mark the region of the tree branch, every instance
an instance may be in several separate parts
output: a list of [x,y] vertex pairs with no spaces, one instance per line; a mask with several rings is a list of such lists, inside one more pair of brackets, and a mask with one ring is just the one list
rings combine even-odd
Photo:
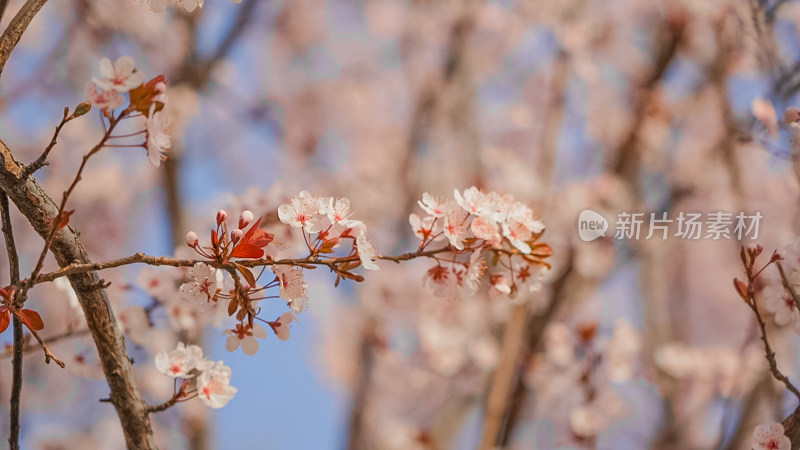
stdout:
[[26,2],[11,21],[7,28],[0,37],[0,78],[5,65],[24,32],[34,17],[48,0],[27,0]]
[[[105,291],[99,284],[99,277],[94,271],[86,271],[68,275],[85,315],[87,323],[98,351],[103,370],[111,391],[110,398],[119,416],[128,448],[151,449],[155,447],[146,404],[140,394],[130,359],[125,348],[124,338],[117,324]],[[32,176],[22,177],[24,166],[15,160],[7,146],[0,140],[0,186],[8,195],[39,235],[45,238],[50,234],[59,209]],[[50,248],[59,266],[65,267],[74,263],[90,265],[90,260],[76,230],[68,226],[55,233]]]
[[[22,323],[16,315],[13,315],[13,345],[12,368],[12,388],[10,400],[10,415],[9,420],[10,428],[9,441],[10,449],[19,450],[20,409],[22,382],[23,346],[23,334]],[[10,274],[10,280],[12,284],[19,282],[20,273],[19,266],[19,261],[12,229],[8,198],[5,192],[0,192],[0,214],[2,214],[2,227],[8,258]]]

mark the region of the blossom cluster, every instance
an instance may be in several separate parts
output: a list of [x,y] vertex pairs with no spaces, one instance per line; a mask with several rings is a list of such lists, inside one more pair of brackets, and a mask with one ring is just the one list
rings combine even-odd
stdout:
[[781,261],[783,271],[786,277],[786,284],[782,278],[780,271],[774,270],[765,273],[762,294],[765,300],[764,304],[767,310],[773,314],[774,320],[777,325],[790,327],[794,333],[800,334],[800,306],[795,298],[796,292],[786,288],[787,284],[796,290],[800,283],[800,239],[776,252],[774,258]]
[[[554,419],[566,419],[573,435],[579,439],[592,439],[610,427],[614,421],[626,415],[625,403],[616,391],[614,385],[627,383],[635,378],[639,370],[639,360],[642,350],[641,336],[627,321],[618,319],[609,338],[600,337],[598,324],[593,322],[571,327],[564,323],[556,322],[548,326],[544,335],[544,352],[532,356],[525,379],[527,386],[535,389],[544,407],[568,404],[570,408],[565,418],[554,417]],[[565,413],[562,408],[553,408],[553,414]]]
[[174,394],[174,399],[181,402],[197,396],[204,404],[216,409],[225,406],[237,392],[236,388],[230,385],[231,371],[229,367],[224,365],[222,361],[212,361],[205,359],[201,348],[196,345],[187,345],[179,341],[177,348],[168,352],[162,351],[155,355],[155,367],[163,374],[176,379],[183,379],[179,388]]
[[[164,111],[167,100],[165,75],[159,75],[145,83],[146,75],[135,68],[134,60],[128,56],[122,56],[113,63],[107,58],[101,59],[99,65],[101,77],[94,77],[86,85],[86,97],[89,102],[101,110],[105,118],[109,119],[109,138],[125,139],[143,134],[146,142],[135,144],[114,145],[116,146],[141,147],[146,148],[148,159],[157,168],[166,158],[166,151],[171,147],[172,131],[172,116]],[[110,135],[112,130],[121,119],[145,117],[144,129],[129,134],[119,135]],[[129,104],[123,111],[113,112],[124,104],[125,100],[123,93],[128,95]]]
[[[210,246],[201,246],[197,235],[193,230],[186,234],[186,244],[200,255],[209,259],[209,264],[200,261],[187,271],[185,282],[179,288],[180,295],[194,309],[200,311],[210,311],[221,301],[227,302],[227,312],[230,317],[235,315],[239,323],[222,333],[228,336],[226,347],[229,351],[234,351],[241,346],[245,354],[254,355],[258,350],[259,345],[255,338],[267,338],[266,330],[254,320],[259,320],[267,324],[280,339],[285,340],[289,337],[289,325],[294,319],[294,313],[285,313],[272,322],[258,317],[257,304],[264,298],[276,298],[265,294],[265,290],[278,287],[278,297],[286,300],[293,312],[301,312],[307,299],[307,286],[299,269],[280,265],[273,265],[274,279],[262,286],[257,285],[261,274],[256,275],[252,270],[235,261],[246,259],[256,259],[266,256],[270,258],[265,249],[273,240],[274,236],[260,227],[261,219],[255,220],[252,211],[244,210],[240,215],[236,228],[229,231],[227,225],[228,213],[221,209],[216,215],[216,228],[211,230]],[[232,264],[235,269],[229,273],[233,282],[226,285],[225,271],[212,266],[211,261],[220,264]]]
[[353,253],[357,253],[361,265],[370,270],[379,270],[374,261],[377,256],[375,249],[366,236],[367,228],[363,222],[349,218],[352,214],[350,206],[350,201],[346,198],[335,199],[331,197],[318,196],[307,191],[301,191],[298,196],[293,197],[289,204],[282,205],[277,209],[280,221],[294,228],[302,228],[303,232],[309,236],[316,235],[310,242],[307,240],[309,250],[311,255],[326,254],[333,253],[343,240],[350,239],[353,243]]
[[[450,254],[435,257],[437,265],[428,270],[424,283],[437,295],[443,297],[456,297],[473,295],[477,292],[484,274],[488,268],[489,294],[492,299],[503,298],[517,299],[519,294],[540,290],[543,277],[549,265],[542,261],[553,253],[548,244],[537,242],[546,227],[536,216],[531,208],[509,195],[502,195],[495,192],[485,193],[474,186],[460,192],[456,189],[452,198],[436,197],[426,192],[418,204],[428,214],[422,217],[412,213],[408,218],[414,234],[420,239],[419,250],[425,250],[432,244],[440,242],[450,246]],[[491,252],[490,267],[487,267],[486,252]]]

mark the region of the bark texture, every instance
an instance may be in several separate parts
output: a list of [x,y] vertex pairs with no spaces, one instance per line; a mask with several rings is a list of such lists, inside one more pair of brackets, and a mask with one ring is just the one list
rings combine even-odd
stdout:
[[[101,280],[96,272],[72,273],[68,277],[77,295],[86,317],[87,325],[95,343],[110,390],[110,399],[119,416],[128,449],[150,449],[155,448],[146,404],[140,394],[131,362],[125,347],[123,335],[118,327]],[[0,186],[40,236],[46,239],[59,208],[32,176],[22,177],[23,165],[15,160],[7,146],[0,140]],[[61,268],[76,262],[89,263],[89,257],[80,240],[80,233],[69,225],[55,234],[50,250]]]

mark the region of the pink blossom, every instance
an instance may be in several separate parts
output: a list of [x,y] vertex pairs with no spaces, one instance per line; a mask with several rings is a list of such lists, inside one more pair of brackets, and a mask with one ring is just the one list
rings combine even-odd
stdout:
[[422,195],[422,200],[418,202],[419,206],[429,214],[434,217],[438,218],[443,217],[447,210],[447,201],[440,197],[433,197],[430,193],[426,192]]
[[85,94],[88,101],[105,112],[115,109],[121,106],[124,101],[124,97],[120,95],[117,91],[106,89],[101,92],[96,83],[90,81],[86,83]]
[[487,217],[477,217],[471,221],[470,229],[476,238],[485,240],[491,245],[495,246],[500,244],[502,238],[499,232],[499,228],[496,221]]
[[358,233],[356,239],[356,245],[362,265],[365,269],[372,270],[379,270],[379,267],[374,262],[377,258],[377,253],[372,244],[368,240],[366,236],[367,227],[362,223],[358,221],[354,221],[355,225],[358,229]]
[[285,341],[290,337],[290,330],[289,326],[292,322],[294,318],[292,312],[286,312],[279,317],[275,322],[268,322],[273,331],[280,340]]
[[443,228],[444,234],[455,248],[460,250],[464,248],[463,243],[466,238],[470,237],[471,232],[467,224],[469,214],[461,208],[455,202],[451,202],[446,205],[445,213],[443,217]]
[[234,387],[230,385],[231,371],[229,367],[224,365],[222,361],[218,361],[212,365],[206,364],[208,367],[203,370],[197,378],[197,389],[199,399],[205,404],[212,408],[217,409],[223,407],[231,400],[238,390]]
[[768,424],[761,424],[756,427],[753,433],[753,439],[751,445],[754,450],[791,450],[791,442],[789,438],[784,435],[784,427],[779,423],[770,423]]
[[99,64],[100,68],[100,72],[103,78],[92,78],[95,84],[106,90],[122,93],[127,92],[141,85],[145,79],[145,74],[135,70],[134,62],[132,58],[128,56],[122,56],[112,65],[111,61],[107,58],[102,58]]
[[190,281],[182,284],[179,289],[181,296],[195,306],[213,305],[218,285],[222,282],[218,279],[221,273],[204,263],[198,263],[187,273]]
[[171,116],[163,111],[155,111],[156,105],[154,102],[150,107],[149,116],[146,122],[147,140],[146,145],[148,158],[152,165],[158,168],[162,161],[166,160],[166,150],[171,147],[171,125],[172,123]]
[[418,215],[413,213],[409,215],[409,222],[416,237],[423,240],[433,238],[441,229],[441,223],[435,217],[429,216],[422,218]]
[[173,378],[190,378],[195,376],[189,373],[199,366],[203,360],[203,353],[201,348],[196,345],[186,345],[179,341],[177,348],[168,352],[162,351],[156,354],[155,359],[155,367],[162,373]]
[[458,190],[454,190],[454,197],[458,205],[462,207],[466,211],[471,214],[482,216],[489,212],[488,207],[488,199],[485,193],[484,193],[474,186],[472,186],[464,191],[463,196]]
[[298,267],[279,265],[273,265],[272,269],[279,281],[279,293],[280,297],[288,302],[295,313],[299,313],[304,310],[308,299],[307,296],[308,286],[305,282],[302,270]]
[[235,329],[226,330],[223,334],[229,336],[226,341],[226,348],[229,352],[233,352],[241,345],[243,352],[248,355],[255,355],[259,348],[259,344],[256,338],[263,339],[267,337],[266,330],[258,324],[248,325],[237,324]]
[[346,198],[341,198],[336,200],[334,204],[334,198],[328,198],[327,201],[323,202],[323,206],[321,213],[326,215],[332,224],[347,226],[350,221],[349,217],[352,213],[350,209],[350,201]]
[[279,219],[284,223],[296,228],[302,228],[309,233],[314,233],[320,231],[320,223],[319,216],[321,209],[319,199],[307,191],[301,191],[299,195],[291,198],[290,204],[284,204],[279,206],[278,211]]

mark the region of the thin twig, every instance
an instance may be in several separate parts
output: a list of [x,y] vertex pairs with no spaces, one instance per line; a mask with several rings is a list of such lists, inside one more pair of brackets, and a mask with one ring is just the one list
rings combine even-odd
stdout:
[[43,152],[34,162],[24,168],[22,172],[22,177],[24,178],[34,173],[44,166],[48,164],[47,159],[51,151],[56,144],[60,132],[64,125],[75,117],[69,115],[69,108],[65,107],[61,122],[56,127],[52,139]]
[[[29,328],[29,331],[34,337],[42,348],[45,354],[45,363],[49,364],[52,359],[55,363],[62,368],[65,368],[65,364],[51,352],[45,341],[39,336],[38,332],[33,329]],[[17,313],[15,311],[15,318]]]
[[[771,374],[776,379],[785,385],[784,386],[800,400],[800,392],[783,373],[779,369],[775,357],[775,353],[770,344],[767,336],[766,325],[759,311],[755,297],[755,291],[753,288],[754,282],[757,276],[753,274],[752,261],[745,266],[748,282],[746,294],[747,298],[747,304],[755,314],[764,346],[765,350],[765,356],[769,364]],[[779,264],[778,266],[783,278],[784,276],[783,271]],[[791,290],[792,296],[797,295]]]
[[[51,345],[55,343],[66,339],[82,337],[87,335],[91,332],[86,328],[78,330],[72,330],[59,334],[43,338],[43,340],[46,344]],[[23,353],[28,353],[41,348],[41,346],[37,344],[35,345],[31,344],[23,347]],[[4,353],[0,353],[0,359],[5,359],[10,357],[14,354],[11,350]]]
[[[212,260],[196,259],[182,259],[153,256],[139,252],[133,255],[113,260],[95,263],[75,263],[54,271],[38,275],[33,283],[30,278],[20,281],[20,285],[35,285],[52,281],[63,276],[79,273],[104,270],[134,264],[145,264],[154,266],[191,267],[201,262],[211,266],[229,271],[236,269],[231,262],[223,264]],[[244,260],[236,261],[237,265],[250,268],[277,265],[289,265],[296,266],[313,265],[326,266],[334,270],[338,266],[344,263],[360,261],[359,255],[334,259],[300,258],[275,260],[262,258],[263,259]],[[453,251],[452,247],[446,246],[439,249],[410,252],[395,256],[379,255],[375,258],[381,260],[392,261],[396,263],[422,257],[431,257],[441,253]]]
[[169,400],[161,404],[157,405],[150,405],[146,408],[148,413],[155,413],[164,411],[174,405],[178,402],[179,396],[175,395]]
[[[10,400],[9,422],[10,426],[9,443],[11,450],[19,450],[20,412],[21,393],[22,387],[23,341],[23,334],[22,323],[16,315],[13,315],[13,347],[12,370],[12,390]],[[18,283],[20,275],[19,266],[19,260],[16,248],[10,216],[8,196],[4,191],[0,191],[0,213],[2,217],[2,229],[8,256],[11,284]],[[16,307],[22,306],[16,303]]]

